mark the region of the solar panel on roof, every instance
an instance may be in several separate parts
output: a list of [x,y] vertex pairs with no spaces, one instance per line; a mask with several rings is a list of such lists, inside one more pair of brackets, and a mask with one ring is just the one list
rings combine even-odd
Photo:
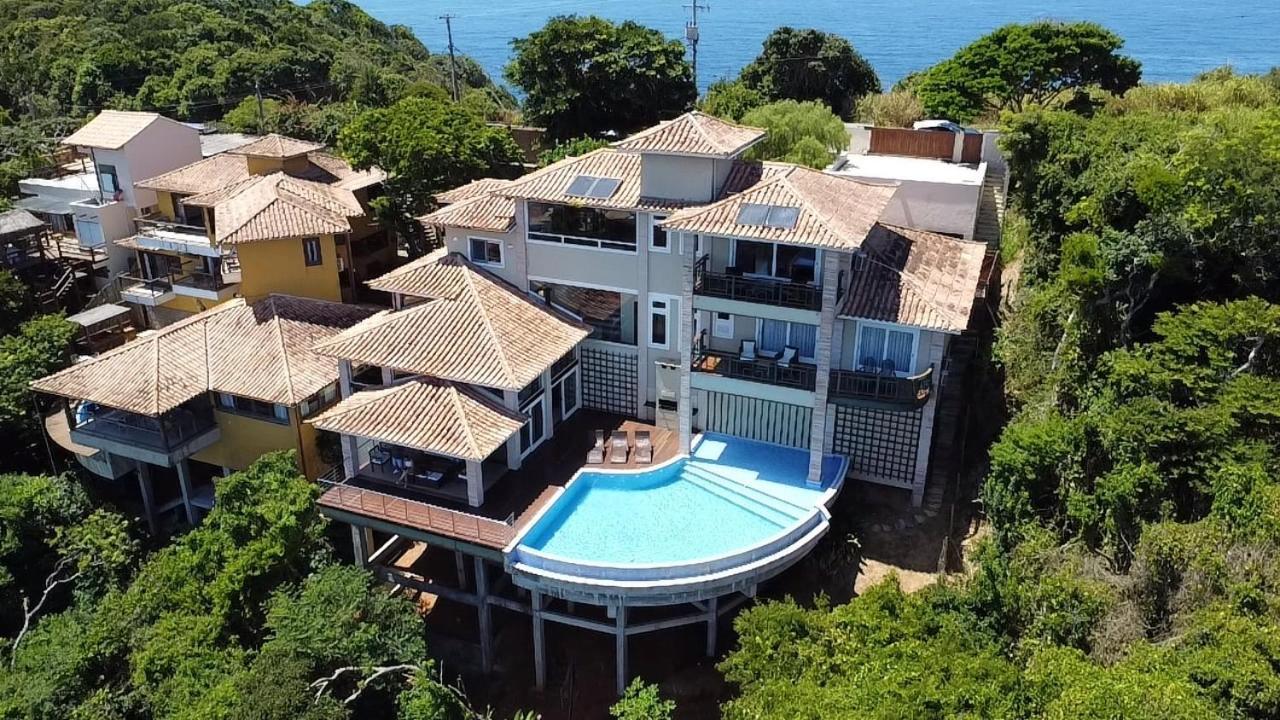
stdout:
[[769,206],[765,205],[750,203],[746,203],[740,209],[737,219],[737,224],[762,226],[765,225],[769,212]]
[[590,197],[600,199],[606,199],[612,196],[621,184],[621,180],[612,178],[599,178],[588,192]]
[[772,206],[769,211],[766,224],[771,227],[785,229],[794,229],[799,216],[799,208],[779,206]]
[[597,181],[594,176],[584,175],[578,175],[571,183],[565,192],[566,195],[580,197],[592,197],[588,194]]

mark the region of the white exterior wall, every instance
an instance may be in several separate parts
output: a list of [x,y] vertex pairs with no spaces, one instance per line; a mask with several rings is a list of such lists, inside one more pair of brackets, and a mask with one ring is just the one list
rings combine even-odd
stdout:
[[716,197],[732,166],[732,161],[710,158],[652,154],[645,154],[642,165],[641,195],[647,197],[703,202],[710,202]]
[[92,149],[91,155],[97,164],[106,164],[115,166],[125,202],[129,207],[137,209],[154,205],[157,201],[156,192],[134,187],[138,182],[193,163],[202,159],[198,132],[193,128],[172,121],[156,120],[119,150]]
[[518,228],[513,228],[508,234],[456,228],[448,228],[445,234],[445,244],[448,251],[469,257],[470,238],[481,238],[502,243],[503,263],[499,266],[483,264],[478,265],[523,291],[528,291],[525,251],[526,247]]

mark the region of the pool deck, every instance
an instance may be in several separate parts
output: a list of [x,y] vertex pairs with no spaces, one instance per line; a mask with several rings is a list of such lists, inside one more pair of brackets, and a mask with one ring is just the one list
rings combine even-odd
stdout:
[[[522,461],[521,469],[507,472],[497,479],[481,507],[473,508],[464,503],[421,492],[353,479],[325,490],[319,502],[321,506],[491,549],[502,549],[553,499],[558,491],[581,469],[636,470],[664,463],[676,457],[679,449],[678,433],[621,416],[583,409],[555,429],[555,435]],[[618,430],[627,432],[633,443],[636,430],[650,431],[654,447],[653,464],[638,464],[632,449],[625,464],[587,465],[587,456],[594,444],[595,429],[603,429],[607,435]]]

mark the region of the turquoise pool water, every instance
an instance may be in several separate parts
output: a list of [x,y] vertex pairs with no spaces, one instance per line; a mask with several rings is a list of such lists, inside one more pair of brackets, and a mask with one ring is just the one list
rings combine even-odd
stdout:
[[803,451],[717,435],[706,435],[690,458],[644,473],[582,472],[522,539],[520,546],[555,558],[588,564],[617,565],[655,565],[688,563],[733,553],[761,544],[812,517],[843,469],[843,460],[834,456],[825,463],[822,487],[806,486],[808,454]]

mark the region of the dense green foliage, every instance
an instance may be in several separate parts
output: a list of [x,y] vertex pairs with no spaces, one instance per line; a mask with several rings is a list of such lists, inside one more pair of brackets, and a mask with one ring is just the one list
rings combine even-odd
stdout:
[[733,121],[738,121],[750,111],[767,103],[763,94],[750,87],[741,80],[722,80],[711,84],[706,94],[699,102],[700,109],[705,113]]
[[578,157],[595,150],[609,145],[609,141],[585,136],[555,143],[552,147],[542,151],[538,156],[538,163],[539,167],[545,167],[568,157]]
[[412,219],[430,209],[433,195],[482,177],[508,174],[521,160],[523,154],[505,129],[486,125],[483,118],[451,102],[424,97],[408,97],[389,107],[365,111],[345,127],[338,136],[341,152],[358,168],[378,166],[389,173],[384,195],[374,201],[375,209],[385,221],[397,228],[401,236],[408,239],[412,255],[426,253],[420,224]]
[[1280,288],[1274,262],[1280,230],[1280,110],[1272,81],[1223,71],[1186,85],[1135,89],[1123,98],[1102,98],[1092,118],[1062,110],[1032,109],[1005,117],[1004,149],[1011,165],[1013,208],[1001,255],[1021,279],[995,343],[1012,419],[992,448],[982,498],[994,535],[971,557],[973,572],[912,595],[884,583],[842,607],[803,609],[792,603],[765,603],[739,616],[740,646],[721,667],[741,693],[724,707],[727,718],[960,717],[1007,718],[1271,718],[1280,714],[1280,343]]
[[906,90],[895,90],[891,92],[867,95],[858,103],[856,112],[857,120],[883,127],[898,127],[909,128],[917,121],[925,119],[925,110],[922,102],[913,92]]
[[[376,667],[406,664],[418,667],[409,696],[400,700],[403,718],[469,717],[458,695],[431,682],[421,623],[409,601],[381,590],[364,570],[334,564],[324,541],[324,524],[315,507],[316,488],[298,475],[291,454],[267,455],[248,470],[221,480],[217,487],[217,504],[200,527],[147,558],[131,581],[116,583],[99,595],[82,598],[67,611],[44,618],[16,649],[12,670],[0,676],[0,718],[46,717],[336,719],[357,715],[385,717],[405,680],[404,673],[388,673],[367,687],[362,681]],[[72,505],[71,514],[84,514],[79,502],[59,500],[66,491],[43,493],[55,505]],[[41,514],[24,510],[27,523]],[[323,687],[314,681],[335,678]]]
[[1074,90],[1095,87],[1110,93],[1122,93],[1137,84],[1140,78],[1140,66],[1137,61],[1117,53],[1124,42],[1117,35],[1094,23],[1041,21],[1032,23],[1005,25],[962,48],[952,57],[904,82],[918,94],[930,116],[966,122],[990,110],[1020,110],[1027,106],[1044,104]]
[[801,102],[787,100],[762,106],[748,112],[742,119],[743,124],[768,130],[768,136],[749,151],[749,156],[755,159],[784,161],[819,169],[827,166],[848,143],[848,134],[841,120],[819,101]]
[[811,29],[799,29],[783,26],[773,31],[765,40],[760,55],[741,71],[740,80],[748,87],[758,92],[768,101],[789,100],[822,102],[838,115],[849,117],[861,97],[881,90],[879,79],[868,61],[842,36]]
[[617,24],[595,16],[560,16],[551,18],[542,28],[512,42],[513,58],[505,70],[506,79],[525,93],[524,111],[530,122],[546,127],[552,138],[563,140],[582,136],[625,135],[675,116],[691,107],[697,95],[683,43],[665,38],[660,32],[630,21]]
[[663,699],[660,695],[656,686],[648,684],[636,677],[626,689],[621,699],[610,708],[610,713],[615,720],[670,720],[676,706],[674,701]]
[[14,333],[0,338],[0,434],[5,438],[0,448],[0,467],[8,472],[48,470],[42,422],[37,413],[29,386],[30,382],[70,365],[70,347],[79,328],[59,315],[43,315],[27,321]]

